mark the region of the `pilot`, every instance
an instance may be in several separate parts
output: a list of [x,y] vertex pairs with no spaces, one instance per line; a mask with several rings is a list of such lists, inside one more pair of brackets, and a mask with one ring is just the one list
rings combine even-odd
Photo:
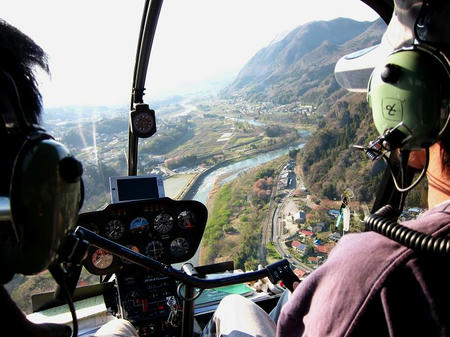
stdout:
[[[448,271],[448,257],[424,256],[376,232],[345,235],[334,249],[325,263],[299,284],[282,309],[276,323],[265,312],[250,301],[237,295],[232,295],[222,300],[212,319],[203,332],[203,336],[318,336],[450,336],[450,275]],[[444,120],[438,136],[428,143],[429,161],[426,171],[428,182],[428,210],[416,219],[402,223],[405,227],[434,236],[444,236],[449,234],[450,226],[450,129],[445,123],[448,119],[450,86],[449,57],[450,5],[449,1],[405,0],[395,0],[394,13],[380,45],[370,52],[379,56],[377,61],[384,67],[388,58],[393,63],[400,54],[393,56],[401,48],[411,48],[413,44],[418,44],[426,49],[423,57],[434,64],[422,63],[419,70],[428,78],[428,83],[419,82],[421,87],[413,93],[405,92],[413,102],[410,107],[419,129],[426,128],[429,119],[436,115],[438,119]],[[414,144],[408,165],[420,170],[426,165],[426,152]],[[377,83],[374,74],[369,89],[369,102],[373,110],[384,105],[377,96]],[[420,104],[437,94],[437,111],[432,111],[431,104]],[[407,90],[409,85],[391,77],[392,73],[387,78],[386,82],[399,83]],[[393,92],[386,92],[385,96],[387,100],[397,99]],[[408,104],[404,100],[398,104]]]

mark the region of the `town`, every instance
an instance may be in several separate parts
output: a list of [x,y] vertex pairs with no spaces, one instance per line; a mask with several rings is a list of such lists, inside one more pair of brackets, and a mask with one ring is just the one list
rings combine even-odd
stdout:
[[[273,244],[280,256],[290,261],[295,273],[300,279],[305,277],[312,271],[325,262],[330,252],[343,235],[360,232],[364,230],[363,218],[369,214],[368,205],[352,200],[345,206],[351,215],[346,226],[342,217],[343,200],[333,200],[319,199],[310,194],[309,190],[304,185],[300,170],[296,167],[295,162],[290,160],[283,169],[278,180],[278,193],[282,198],[278,206],[273,212],[271,228],[272,233],[269,244]],[[408,220],[416,217],[426,210],[416,207],[412,207],[403,211],[400,220]]]

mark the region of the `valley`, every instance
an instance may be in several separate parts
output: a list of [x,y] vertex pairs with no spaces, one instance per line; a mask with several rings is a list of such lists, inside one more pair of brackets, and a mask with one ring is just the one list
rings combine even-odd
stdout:
[[[157,174],[164,178],[166,196],[174,199],[193,198],[207,204],[209,217],[202,245],[197,258],[200,264],[232,260],[237,268],[249,270],[281,258],[287,258],[299,276],[303,277],[323,263],[338,239],[344,234],[361,231],[364,214],[370,209],[384,166],[382,162],[371,163],[362,153],[352,150],[352,144],[367,145],[376,135],[364,94],[350,94],[339,88],[333,74],[334,64],[341,55],[378,43],[385,26],[381,21],[361,22],[341,18],[329,22],[321,21],[300,26],[281,40],[260,50],[243,68],[233,82],[219,92],[186,96],[177,95],[160,101],[148,99],[148,105],[156,111],[157,133],[152,137],[139,142],[138,175]],[[44,110],[44,124],[47,130],[68,147],[84,166],[85,201],[81,212],[98,210],[110,203],[109,177],[127,175],[128,109],[126,105],[93,107],[72,106]],[[30,277],[17,277],[6,287],[25,312],[30,312],[30,294],[51,290],[55,287],[47,273]],[[349,228],[344,230],[342,222],[336,225],[343,192],[351,188],[354,196],[349,205],[351,212]],[[419,212],[426,207],[425,182],[408,196],[407,207],[419,207]],[[96,279],[84,272],[80,285],[98,283]],[[405,217],[415,216],[417,212],[407,211]]]

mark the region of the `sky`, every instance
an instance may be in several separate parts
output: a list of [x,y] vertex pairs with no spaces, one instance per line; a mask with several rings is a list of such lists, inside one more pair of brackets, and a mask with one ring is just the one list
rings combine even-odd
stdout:
[[[209,83],[232,79],[257,51],[301,24],[317,20],[330,20],[337,17],[347,17],[362,21],[373,21],[379,16],[360,0],[165,0],[158,24],[147,77],[145,101],[182,93],[193,92],[202,87],[201,83]],[[144,0],[80,0],[76,1],[60,0],[5,0],[0,3],[0,18],[20,29],[42,47],[48,53],[51,76],[37,72],[45,107],[76,105],[116,105],[129,104],[135,55]]]

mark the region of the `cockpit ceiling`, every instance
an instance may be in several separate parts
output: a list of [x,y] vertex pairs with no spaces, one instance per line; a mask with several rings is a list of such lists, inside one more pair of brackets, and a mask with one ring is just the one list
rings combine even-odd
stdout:
[[394,6],[394,0],[360,0],[365,3],[378,13],[383,20],[387,23],[389,23],[390,19],[391,19]]

